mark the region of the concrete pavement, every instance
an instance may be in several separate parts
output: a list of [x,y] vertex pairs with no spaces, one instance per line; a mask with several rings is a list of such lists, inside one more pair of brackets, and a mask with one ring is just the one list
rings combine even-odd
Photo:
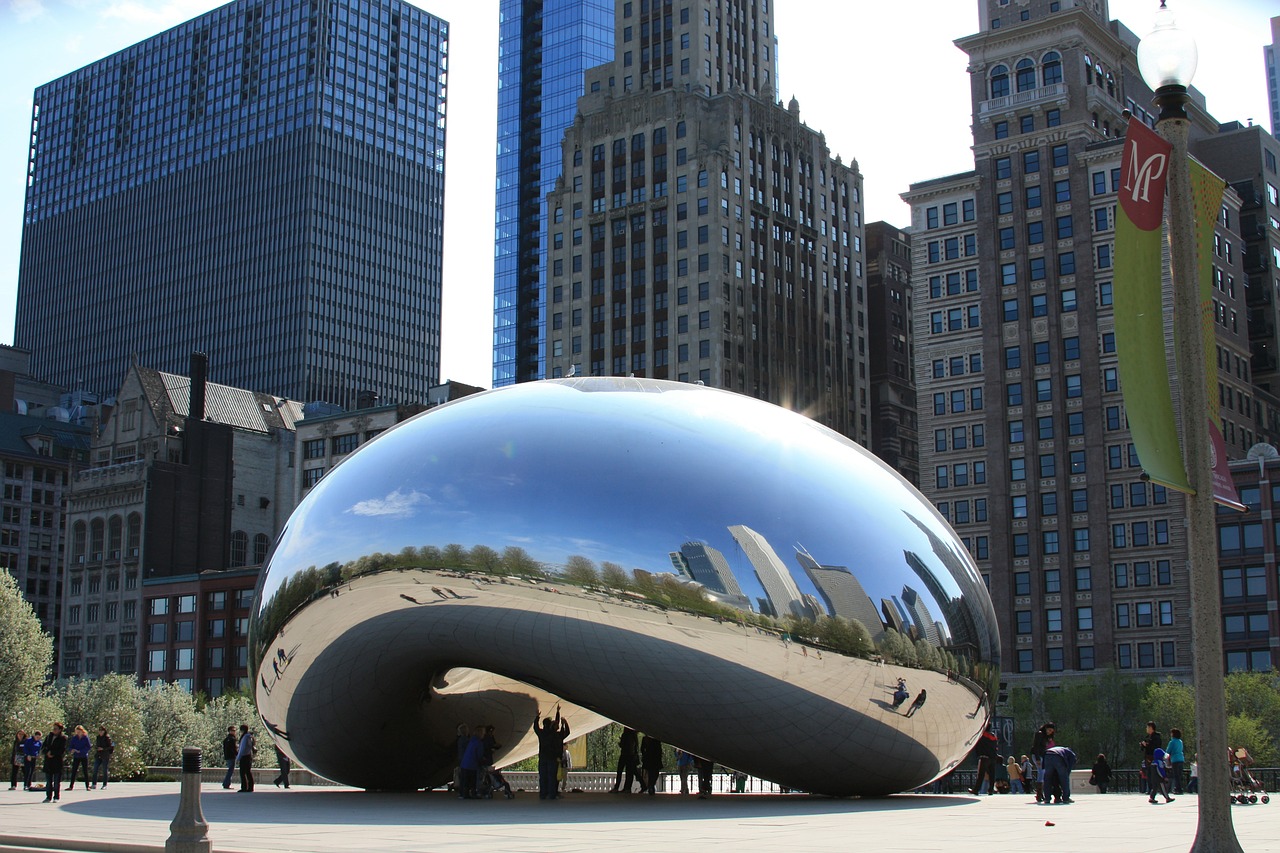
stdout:
[[[1189,850],[1196,830],[1196,797],[1184,796],[1167,805],[1149,806],[1142,795],[1085,796],[1069,806],[1037,806],[1028,796],[1000,795],[990,797],[907,795],[871,800],[818,798],[801,795],[718,795],[707,801],[673,795],[570,794],[558,801],[539,801],[535,793],[520,793],[515,800],[461,801],[446,793],[372,794],[346,788],[273,788],[269,783],[250,796],[204,784],[201,804],[215,851],[303,851],[329,853],[420,851],[607,853],[709,850],[723,844],[742,851],[944,851],[958,853],[1016,850],[1159,853]],[[113,783],[106,790],[64,792],[60,803],[44,805],[42,793],[0,790],[0,852],[35,849],[131,853],[162,850],[179,800],[176,783]],[[1231,807],[1237,834],[1247,853],[1280,853],[1280,799],[1269,804]]]

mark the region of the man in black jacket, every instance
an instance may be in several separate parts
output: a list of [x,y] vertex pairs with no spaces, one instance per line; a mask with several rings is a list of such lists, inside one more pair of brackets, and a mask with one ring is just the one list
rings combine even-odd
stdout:
[[43,769],[46,775],[45,802],[56,801],[60,800],[60,785],[67,745],[67,741],[61,722],[55,722],[52,727],[52,733],[43,741],[42,751],[44,755],[44,764]]
[[235,734],[235,726],[229,726],[222,744],[226,766],[226,773],[221,786],[225,789],[230,789],[238,752],[238,740]]
[[570,732],[568,721],[561,718],[560,711],[557,706],[554,721],[550,716],[542,720],[542,728],[538,728],[538,713],[534,717],[534,729],[539,741],[539,799],[556,799],[558,786],[557,773],[564,747],[564,743]]

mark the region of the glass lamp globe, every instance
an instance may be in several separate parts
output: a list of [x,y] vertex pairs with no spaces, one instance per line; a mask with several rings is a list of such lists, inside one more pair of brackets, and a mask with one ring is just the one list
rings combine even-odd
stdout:
[[1140,72],[1144,80],[1153,90],[1168,86],[1189,86],[1197,67],[1198,53],[1194,39],[1189,32],[1178,27],[1171,12],[1162,0],[1160,8],[1156,13],[1153,30],[1140,41],[1137,51],[1137,60]]

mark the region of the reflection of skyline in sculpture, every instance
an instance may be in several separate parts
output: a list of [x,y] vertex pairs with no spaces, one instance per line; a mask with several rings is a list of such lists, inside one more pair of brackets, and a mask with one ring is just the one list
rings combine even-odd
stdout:
[[[908,564],[921,580],[942,609],[951,631],[952,647],[967,647],[966,651],[977,659],[989,662],[994,670],[998,670],[1000,653],[999,637],[995,625],[995,617],[985,583],[968,560],[940,538],[929,526],[905,510],[904,515],[928,538],[934,555],[946,570],[945,575],[959,586],[959,596],[948,595],[942,585],[942,574],[931,570],[925,562],[912,552],[906,552]],[[979,614],[972,609],[976,602],[985,602],[990,612]],[[985,622],[985,630],[979,628],[980,622]]]
[[940,646],[944,644],[945,639],[938,629],[938,624],[929,611],[927,606],[916,590],[908,586],[904,585],[901,596],[905,611],[915,625],[919,636],[935,646]]
[[679,552],[671,552],[671,561],[677,572],[700,584],[712,594],[712,598],[739,609],[751,611],[750,602],[740,588],[724,555],[718,550],[702,542],[690,541],[683,544]]
[[909,631],[903,616],[894,600],[887,598],[881,598],[881,611],[886,628],[894,630],[901,634],[908,635]]
[[848,568],[841,566],[825,566],[820,564],[807,552],[801,550],[796,553],[797,560],[815,585],[830,615],[857,621],[867,628],[874,642],[878,643],[882,641],[885,633],[884,626],[875,605],[858,580]]
[[728,530],[740,547],[755,571],[756,576],[764,590],[774,613],[778,618],[788,615],[804,618],[813,619],[814,615],[804,601],[799,590],[786,567],[766,539],[756,531],[744,525],[730,525]]

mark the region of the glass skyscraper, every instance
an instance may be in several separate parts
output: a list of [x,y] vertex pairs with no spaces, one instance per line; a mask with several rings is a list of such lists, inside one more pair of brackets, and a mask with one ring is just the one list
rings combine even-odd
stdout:
[[32,352],[32,374],[43,380],[113,394],[133,359],[155,369],[180,371],[194,349],[211,355],[211,377],[221,383],[303,400],[325,400],[350,407],[364,391],[390,402],[425,401],[439,374],[447,23],[398,0],[238,0],[38,88],[35,93],[14,344]]
[[614,59],[614,0],[501,0],[500,18],[494,286],[495,292],[493,387],[545,378],[546,196],[562,172],[562,137],[575,118],[585,70]]

